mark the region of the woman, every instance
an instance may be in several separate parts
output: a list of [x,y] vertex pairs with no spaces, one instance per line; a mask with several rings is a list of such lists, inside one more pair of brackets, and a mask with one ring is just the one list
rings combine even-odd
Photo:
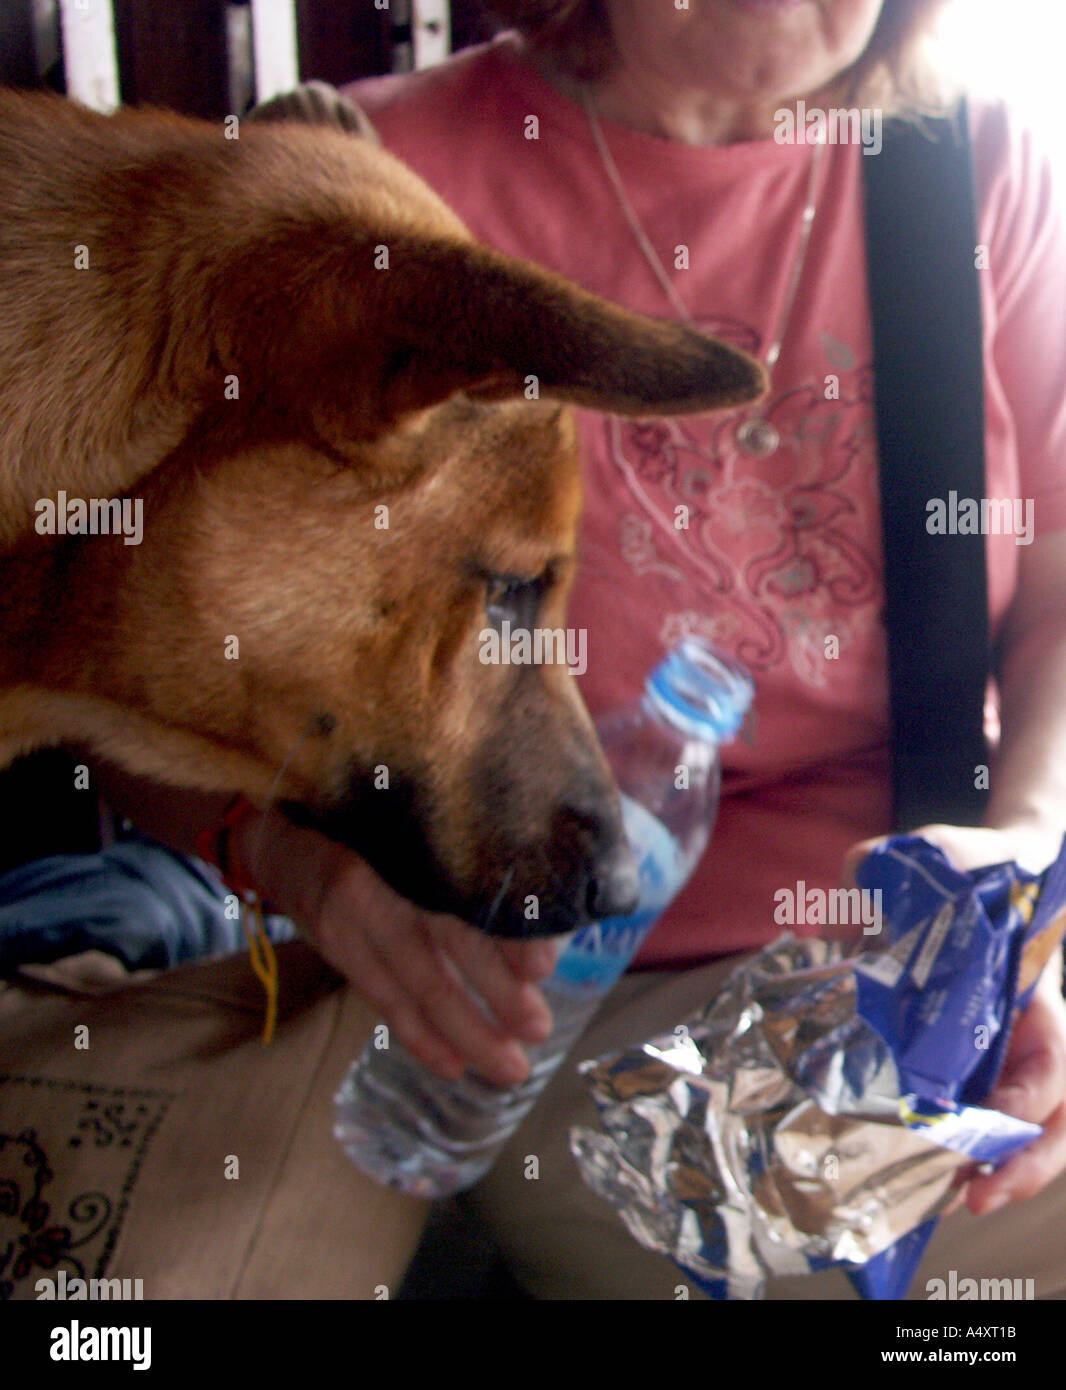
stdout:
[[[632,695],[664,646],[686,629],[701,631],[744,658],[757,676],[758,729],[726,752],[727,783],[713,849],[581,1046],[587,1056],[667,1028],[711,996],[731,964],[712,958],[753,949],[776,935],[774,892],[794,883],[832,888],[890,823],[886,677],[862,208],[862,147],[778,143],[782,109],[911,108],[934,104],[937,93],[917,51],[940,0],[518,0],[493,7],[521,28],[426,73],[364,82],[350,89],[389,146],[436,187],[481,239],[544,264],[633,309],[692,320],[763,358],[772,389],[759,411],[658,425],[583,419],[588,501],[571,624],[589,629],[589,671],[581,689],[594,713]],[[1039,868],[1054,858],[1066,821],[1066,356],[1066,243],[1039,166],[996,108],[973,115],[985,311],[989,496],[1033,498],[1036,535],[1029,546],[989,536],[990,620],[1005,649],[1001,741],[983,829],[938,826],[926,829],[964,869],[1015,858]],[[355,857],[269,815],[265,850],[256,825],[243,826],[237,848],[269,897],[305,921],[323,955],[350,977],[427,1066],[451,1076],[466,1062],[504,1082],[524,1073],[520,1042],[543,1037],[547,1018],[533,983],[551,967],[549,946],[491,943],[455,922],[418,913],[377,882]],[[1040,1238],[1066,1201],[1066,1012],[1054,961],[1016,1033],[993,1105],[1046,1127],[1044,1136],[997,1174],[971,1180],[964,1200],[982,1222],[959,1215],[944,1223],[913,1288],[922,1297],[925,1273],[1038,1277],[1039,1296],[1066,1294],[1066,1263]],[[632,1244],[609,1210],[582,1189],[564,1144],[569,1121],[581,1117],[578,1083],[562,1074],[472,1201],[494,1224],[524,1283],[539,1296],[673,1297],[676,1273]],[[441,974],[442,951],[493,1004],[502,1027],[494,1033]],[[774,1282],[775,1297],[847,1297],[840,1275]],[[541,1182],[523,1184],[518,1154],[539,1154]],[[306,866],[301,886],[286,881],[293,862]]]

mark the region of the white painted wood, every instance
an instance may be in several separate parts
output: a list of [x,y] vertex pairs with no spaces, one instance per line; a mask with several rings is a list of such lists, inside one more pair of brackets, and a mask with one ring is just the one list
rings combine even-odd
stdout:
[[294,0],[251,0],[255,102],[260,103],[281,93],[290,91],[299,84],[296,16]]
[[120,90],[112,8],[110,0],[60,0],[60,7],[67,95],[94,109],[108,114],[119,106]]
[[416,69],[427,68],[441,62],[449,56],[451,31],[450,0],[412,0],[413,8],[412,34],[414,53],[414,65]]

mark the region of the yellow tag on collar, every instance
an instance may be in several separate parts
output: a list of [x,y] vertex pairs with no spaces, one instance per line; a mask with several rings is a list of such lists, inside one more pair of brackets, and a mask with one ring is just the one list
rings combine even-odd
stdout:
[[264,1046],[269,1046],[273,1039],[276,1024],[278,993],[278,970],[276,956],[266,931],[260,900],[257,896],[250,894],[243,901],[242,922],[249,945],[252,967],[262,984],[266,995],[266,1011],[262,1041]]

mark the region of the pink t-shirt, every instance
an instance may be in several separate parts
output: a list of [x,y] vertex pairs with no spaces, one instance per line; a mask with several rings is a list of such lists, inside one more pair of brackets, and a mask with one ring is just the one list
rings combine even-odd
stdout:
[[[761,462],[736,446],[737,413],[636,422],[582,412],[587,504],[569,623],[588,630],[588,668],[580,687],[593,714],[634,698],[655,661],[686,631],[704,634],[746,663],[756,680],[755,712],[740,738],[723,750],[724,786],[714,839],[694,878],[650,936],[636,965],[680,964],[762,945],[785,929],[774,917],[779,889],[837,887],[841,858],[850,844],[890,829],[889,719],[870,325],[866,279],[861,145],[825,147],[815,221],[765,411],[782,437],[779,450]],[[658,317],[676,316],[626,222],[581,108],[524,64],[512,39],[505,36],[422,73],[368,80],[350,87],[391,150],[427,180],[485,243],[549,267],[609,299]],[[987,496],[1032,500],[1035,534],[1066,528],[1066,238],[1052,205],[1047,172],[999,106],[974,112],[987,378]],[[603,130],[626,192],[685,305],[699,325],[756,354],[765,354],[779,325],[807,198],[812,147],[764,141],[696,148],[603,121]],[[988,536],[991,619],[995,633],[1017,582],[1018,539]]]

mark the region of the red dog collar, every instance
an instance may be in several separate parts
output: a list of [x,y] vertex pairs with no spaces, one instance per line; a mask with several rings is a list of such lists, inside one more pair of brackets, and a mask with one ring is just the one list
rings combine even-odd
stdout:
[[202,832],[196,839],[197,854],[220,871],[224,885],[246,902],[251,897],[262,899],[259,889],[240,864],[233,845],[233,831],[247,820],[260,814],[259,809],[242,793],[233,800],[219,824]]

